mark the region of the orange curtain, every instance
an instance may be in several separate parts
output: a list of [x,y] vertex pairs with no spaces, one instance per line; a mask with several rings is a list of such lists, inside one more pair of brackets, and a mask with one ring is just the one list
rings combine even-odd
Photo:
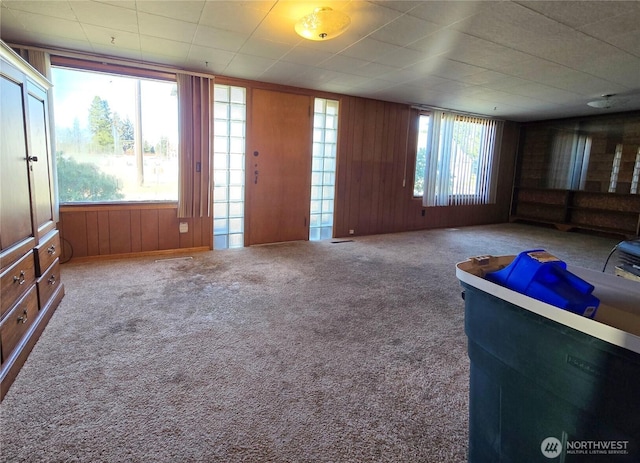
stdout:
[[213,79],[178,73],[177,78],[179,117],[179,184],[178,217],[182,218],[197,217],[210,217],[212,198],[211,171],[213,144],[213,119],[212,115],[213,101]]

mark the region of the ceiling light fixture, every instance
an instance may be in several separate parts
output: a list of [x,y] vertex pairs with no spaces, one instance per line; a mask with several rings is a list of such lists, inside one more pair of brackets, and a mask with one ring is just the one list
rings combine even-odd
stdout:
[[621,99],[613,98],[617,94],[607,94],[603,95],[601,99],[590,101],[586,104],[592,107],[600,109],[607,109],[617,107],[625,104],[627,100],[625,99]]
[[302,37],[309,40],[320,41],[327,40],[336,37],[346,31],[351,22],[349,16],[344,13],[334,10],[328,7],[319,7],[309,14],[301,18],[295,25],[295,31]]

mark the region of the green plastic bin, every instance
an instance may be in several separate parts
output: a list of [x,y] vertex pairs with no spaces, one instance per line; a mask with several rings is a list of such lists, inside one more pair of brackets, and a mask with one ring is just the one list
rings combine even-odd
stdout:
[[459,273],[465,299],[465,324],[470,362],[469,450],[468,461],[473,463],[564,462],[640,462],[640,337],[548,305],[489,282],[475,275]]

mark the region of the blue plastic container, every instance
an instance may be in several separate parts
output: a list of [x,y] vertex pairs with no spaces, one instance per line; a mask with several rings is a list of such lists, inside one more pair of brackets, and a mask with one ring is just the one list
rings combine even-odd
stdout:
[[521,252],[507,267],[497,271],[487,273],[485,278],[490,281],[541,301],[571,312],[590,318],[594,317],[600,302],[598,298],[592,295],[594,286],[568,271],[566,263],[553,256],[544,250],[539,249]]

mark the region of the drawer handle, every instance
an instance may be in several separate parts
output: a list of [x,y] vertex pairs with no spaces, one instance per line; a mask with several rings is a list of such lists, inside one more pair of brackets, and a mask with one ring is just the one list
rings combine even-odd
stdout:
[[56,249],[55,245],[51,245],[47,250],[48,254],[53,255],[55,255],[56,251]]
[[47,280],[49,285],[55,285],[56,283],[56,277],[57,276],[53,275]]
[[25,324],[28,320],[28,313],[26,309],[23,312],[23,316],[18,317],[17,322],[20,323]]
[[19,285],[23,285],[25,282],[25,272],[23,271],[21,271],[19,275],[20,276],[13,276],[13,281],[14,283],[18,282]]

